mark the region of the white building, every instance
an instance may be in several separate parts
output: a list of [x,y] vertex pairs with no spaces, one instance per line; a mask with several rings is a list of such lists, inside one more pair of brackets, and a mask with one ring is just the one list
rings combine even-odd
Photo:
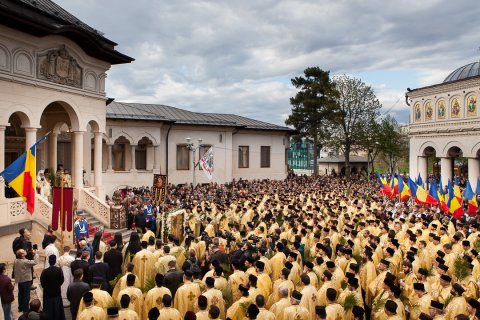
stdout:
[[468,169],[463,172],[458,167],[456,174],[467,175],[474,189],[479,175],[480,164],[479,160],[480,142],[480,114],[478,110],[477,99],[480,94],[480,62],[473,62],[454,70],[442,83],[407,91],[406,95],[407,103],[411,107],[409,128],[410,144],[410,176],[416,176],[420,173],[423,179],[432,172],[427,172],[429,165],[428,161],[434,155],[440,159],[441,174],[444,185],[454,174],[454,160],[460,157],[468,158]]
[[[44,134],[51,132],[47,140],[37,148],[37,169],[49,168],[55,170],[60,163],[71,172],[73,185],[79,208],[86,209],[106,226],[111,226],[110,208],[104,202],[104,196],[120,185],[152,185],[153,173],[167,174],[171,183],[192,183],[192,154],[185,148],[187,136],[194,142],[201,137],[200,155],[209,146],[214,146],[214,182],[222,183],[237,179],[284,179],[287,173],[286,151],[290,129],[234,115],[197,113],[166,106],[111,102],[106,96],[105,89],[106,74],[112,65],[132,62],[133,59],[115,50],[116,44],[51,1],[3,0],[0,12],[0,172]],[[0,178],[0,240],[10,242],[21,227],[32,228],[35,242],[40,243],[46,226],[51,222],[51,204],[37,196],[35,212],[31,217],[25,210],[25,205],[21,198],[5,198],[3,180]],[[197,172],[197,183],[208,182],[203,172]]]

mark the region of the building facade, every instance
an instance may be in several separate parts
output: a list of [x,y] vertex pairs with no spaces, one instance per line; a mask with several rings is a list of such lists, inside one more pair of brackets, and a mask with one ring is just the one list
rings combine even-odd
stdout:
[[480,167],[480,113],[478,109],[477,99],[480,94],[480,62],[473,62],[454,70],[442,83],[407,91],[406,96],[406,101],[410,108],[410,122],[409,126],[410,146],[410,176],[421,175],[423,179],[433,173],[431,167],[438,168],[444,185],[455,175],[467,178],[475,189]]

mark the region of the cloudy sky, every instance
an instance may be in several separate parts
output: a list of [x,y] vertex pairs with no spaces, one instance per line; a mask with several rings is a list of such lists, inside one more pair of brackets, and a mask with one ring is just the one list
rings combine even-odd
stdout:
[[480,22],[480,7],[477,0],[305,0],[301,1],[265,0],[218,1],[110,0],[53,0],[84,22],[105,33],[106,37],[118,43],[117,50],[137,59],[131,65],[114,65],[108,75],[107,94],[117,101],[166,104],[194,111],[232,113],[282,125],[290,112],[289,98],[296,94],[290,79],[301,74],[306,67],[318,66],[334,75],[347,74],[361,79],[372,87],[383,106],[382,112],[392,114],[401,123],[408,122],[408,109],[403,99],[406,87],[415,88],[440,82],[454,69],[480,59]]

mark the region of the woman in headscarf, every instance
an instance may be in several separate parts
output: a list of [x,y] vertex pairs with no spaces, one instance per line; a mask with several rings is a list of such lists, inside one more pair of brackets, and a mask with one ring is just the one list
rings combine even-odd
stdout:
[[102,231],[97,231],[94,237],[92,244],[93,251],[94,255],[97,251],[103,252],[101,253],[104,254],[106,250],[106,245],[103,241],[102,239],[103,233]]
[[141,243],[140,238],[137,232],[132,232],[130,236],[130,240],[129,241],[124,247],[122,251],[123,257],[124,271],[126,266],[126,265],[132,261],[135,254],[141,250]]

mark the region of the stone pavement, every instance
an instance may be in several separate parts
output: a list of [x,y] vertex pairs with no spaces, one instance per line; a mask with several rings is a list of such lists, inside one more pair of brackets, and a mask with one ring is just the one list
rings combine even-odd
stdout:
[[[31,295],[30,299],[32,300],[38,298],[41,302],[43,298],[43,291],[40,285],[40,276],[44,266],[44,259],[40,258],[39,264],[35,266],[34,271],[34,276],[36,277],[34,280],[33,285],[37,287],[35,290],[31,290]],[[18,319],[21,314],[18,311],[18,287],[13,280],[14,288],[14,297],[15,299],[12,304],[13,319]],[[69,307],[65,307],[65,313],[66,319],[70,320],[72,319]],[[6,271],[8,276],[11,277],[12,273],[13,265],[9,264]],[[3,320],[3,310],[0,314],[0,320]]]

